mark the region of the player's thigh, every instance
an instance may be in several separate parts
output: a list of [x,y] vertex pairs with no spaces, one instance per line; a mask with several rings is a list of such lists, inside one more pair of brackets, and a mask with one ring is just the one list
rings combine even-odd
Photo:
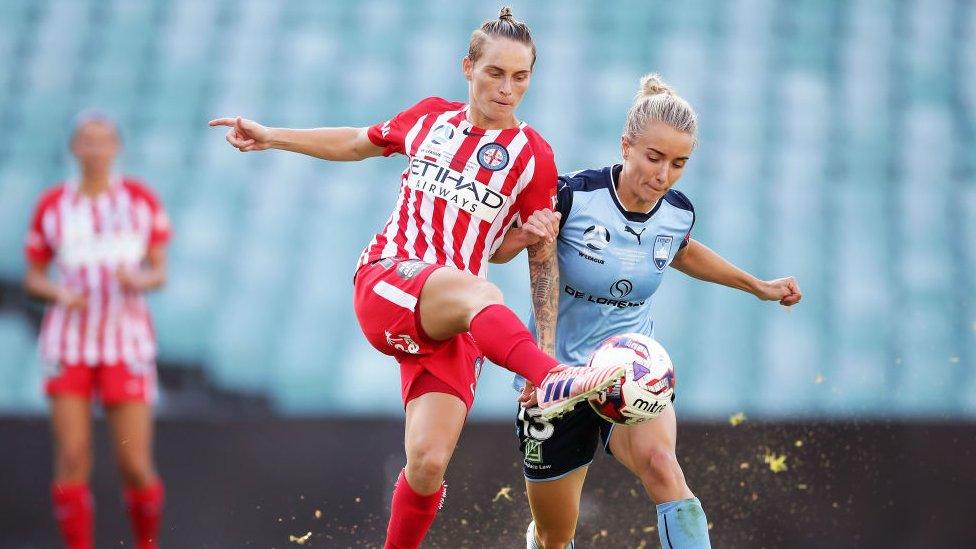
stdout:
[[115,403],[106,407],[106,413],[110,429],[113,449],[120,467],[124,470],[131,470],[139,476],[154,475],[152,461],[153,420],[152,407],[147,403],[142,401],[134,400],[123,402]]
[[82,452],[86,454],[91,451],[92,439],[92,421],[91,404],[89,399],[81,396],[70,394],[60,394],[50,397],[51,426],[55,447],[56,454],[71,454],[72,459],[79,459],[78,453]]
[[676,450],[676,415],[673,406],[668,406],[658,417],[652,420],[633,425],[614,425],[609,441],[609,448],[615,458],[632,472],[639,476],[646,471],[648,457],[657,452],[667,452],[673,456]]
[[436,340],[442,340],[467,331],[472,316],[490,303],[502,303],[502,295],[496,286],[484,279],[463,271],[452,268],[439,268],[426,279],[420,297],[418,309],[422,328],[429,337]]
[[405,444],[409,461],[411,457],[435,460],[449,460],[457,443],[467,415],[467,407],[461,399],[454,395],[436,392],[423,394],[409,401],[406,406],[405,437]]
[[546,481],[531,481],[526,478],[526,490],[533,518],[536,523],[537,534],[543,541],[548,540],[567,542],[574,537],[578,519],[581,494],[589,466],[583,466],[558,479]]

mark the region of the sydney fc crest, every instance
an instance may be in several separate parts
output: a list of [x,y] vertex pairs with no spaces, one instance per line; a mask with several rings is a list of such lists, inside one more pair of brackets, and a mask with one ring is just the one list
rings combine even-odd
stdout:
[[667,265],[670,254],[673,241],[673,237],[665,235],[657,235],[654,242],[653,260],[659,271],[662,271]]
[[509,162],[509,153],[505,147],[497,143],[489,143],[482,146],[477,153],[478,162],[484,168],[493,171],[497,171],[506,167]]

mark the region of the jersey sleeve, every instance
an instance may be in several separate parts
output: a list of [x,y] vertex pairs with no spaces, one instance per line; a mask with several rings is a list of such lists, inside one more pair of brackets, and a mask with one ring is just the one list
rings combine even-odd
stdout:
[[559,223],[560,231],[566,222],[572,209],[573,199],[573,192],[568,179],[564,176],[560,176],[557,181],[556,203],[555,208],[561,215]]
[[131,188],[140,199],[144,200],[149,210],[150,220],[148,243],[149,247],[165,246],[170,240],[172,236],[172,229],[169,217],[161,201],[153,190],[141,182],[135,181],[130,181]]
[[679,246],[679,251],[688,245],[691,239],[692,232],[696,219],[696,213],[694,207],[691,202],[685,194],[676,190],[672,189],[668,192],[674,195],[679,206],[691,212],[692,216],[692,221]]
[[535,157],[535,164],[532,178],[518,198],[519,224],[524,223],[533,212],[543,209],[554,209],[556,205],[556,189],[557,175],[552,149],[539,137],[534,151]]
[[26,239],[24,250],[26,259],[30,262],[38,264],[46,264],[52,260],[54,256],[54,249],[44,229],[44,217],[48,209],[50,202],[42,198],[36,207],[32,215]]
[[148,202],[151,214],[151,224],[149,238],[149,247],[165,246],[170,240],[172,236],[172,229],[169,217],[162,203],[154,193],[148,192]]
[[422,116],[434,110],[439,103],[444,103],[444,99],[429,97],[383,122],[378,123],[368,128],[367,135],[371,142],[377,146],[383,147],[383,156],[389,156],[396,153],[405,154],[405,140],[408,132]]

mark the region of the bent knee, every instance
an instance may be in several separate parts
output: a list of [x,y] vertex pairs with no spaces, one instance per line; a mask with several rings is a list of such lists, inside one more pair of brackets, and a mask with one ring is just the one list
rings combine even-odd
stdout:
[[652,485],[660,487],[679,488],[685,484],[683,473],[674,453],[669,450],[661,449],[653,449],[645,454],[641,469],[641,479],[645,485]]
[[482,278],[476,278],[469,288],[466,290],[460,298],[464,300],[468,315],[472,317],[489,305],[503,303],[504,299],[501,290],[494,284]]

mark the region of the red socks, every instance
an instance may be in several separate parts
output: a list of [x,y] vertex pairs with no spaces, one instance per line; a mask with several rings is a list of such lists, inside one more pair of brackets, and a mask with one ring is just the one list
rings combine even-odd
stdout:
[[155,549],[158,544],[158,533],[164,498],[164,491],[163,484],[158,479],[155,483],[140,488],[130,487],[125,490],[125,501],[131,520],[135,542],[135,546],[139,549]]
[[410,486],[406,479],[405,472],[401,471],[396,483],[392,499],[391,514],[387,534],[385,549],[417,549],[426,535],[443,501],[445,490],[443,483],[435,493],[426,496],[417,494]]
[[52,496],[55,518],[67,549],[93,549],[94,545],[93,527],[94,517],[94,503],[88,484],[53,484],[52,489]]
[[493,304],[485,308],[472,318],[469,329],[480,349],[489,360],[513,372],[521,375],[537,386],[541,385],[542,380],[558,362],[538,348],[530,332],[510,308],[500,304]]

